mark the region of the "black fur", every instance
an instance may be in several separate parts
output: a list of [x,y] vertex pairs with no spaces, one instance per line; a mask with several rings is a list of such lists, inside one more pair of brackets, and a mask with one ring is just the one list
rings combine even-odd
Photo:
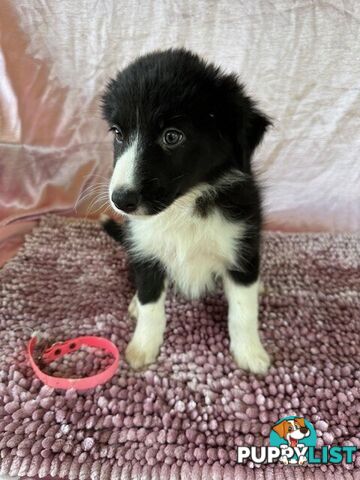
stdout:
[[139,301],[143,304],[156,301],[160,296],[164,288],[165,276],[164,269],[160,262],[149,259],[131,259],[131,265],[135,275],[135,282]]
[[[230,270],[230,274],[234,280],[244,284],[252,283],[258,277],[260,236],[262,219],[260,190],[251,168],[251,156],[270,124],[268,117],[261,112],[247,95],[235,75],[225,74],[216,66],[206,63],[194,54],[182,49],[151,53],[138,59],[122,71],[108,84],[102,100],[103,114],[110,127],[115,125],[121,129],[125,138],[121,145],[114,140],[114,161],[126,147],[134,131],[140,129],[143,144],[142,155],[139,161],[137,190],[141,193],[141,204],[148,214],[154,215],[166,208],[178,197],[200,183],[214,184],[223,175],[233,169],[242,171],[246,178],[225,189],[219,190],[213,197],[205,196],[198,199],[196,205],[196,214],[204,218],[215,208],[219,208],[231,222],[245,221],[250,227],[245,241],[247,257],[238,271]],[[146,302],[157,300],[163,287],[162,265],[152,263],[153,272],[149,266],[150,259],[132,261],[135,267],[139,297]],[[179,128],[185,135],[186,141],[175,149],[164,148],[160,140],[165,127]],[[126,231],[122,234],[112,223],[105,226],[109,234],[123,242]]]
[[108,219],[103,222],[103,227],[106,232],[110,236],[120,243],[120,244],[125,245],[125,232],[123,226],[112,219]]

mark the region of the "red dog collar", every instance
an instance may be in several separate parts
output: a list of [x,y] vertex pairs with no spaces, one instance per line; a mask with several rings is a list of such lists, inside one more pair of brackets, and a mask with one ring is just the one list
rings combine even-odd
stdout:
[[[40,347],[42,340],[37,344],[38,338],[34,335],[28,343],[27,347],[30,363],[37,377],[45,384],[54,388],[83,390],[95,387],[108,381],[114,374],[118,367],[119,361],[119,353],[117,347],[110,341],[102,337],[90,336],[82,336],[61,342],[57,342],[49,346]],[[72,378],[54,377],[46,374],[39,368],[38,363],[48,364],[55,360],[57,360],[65,355],[76,351],[83,346],[88,346],[102,349],[109,353],[113,356],[114,360],[112,364],[104,370],[90,377],[76,378]]]

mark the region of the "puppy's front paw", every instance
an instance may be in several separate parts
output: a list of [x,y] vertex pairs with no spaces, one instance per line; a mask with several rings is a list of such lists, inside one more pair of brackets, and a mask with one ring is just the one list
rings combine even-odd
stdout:
[[260,342],[252,343],[244,339],[244,343],[239,344],[231,346],[231,350],[235,360],[239,367],[245,370],[247,370],[255,374],[265,374],[268,369],[270,365],[270,360],[269,356],[263,347]]
[[129,344],[126,350],[125,355],[127,361],[132,368],[136,369],[140,369],[145,366],[154,362],[156,359],[160,350],[161,342],[150,342],[146,345],[142,344],[140,346],[136,341],[132,340]]

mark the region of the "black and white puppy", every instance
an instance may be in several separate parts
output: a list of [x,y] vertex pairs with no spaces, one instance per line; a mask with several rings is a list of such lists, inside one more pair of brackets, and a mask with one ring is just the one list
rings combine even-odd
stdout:
[[166,289],[169,280],[189,298],[199,297],[212,289],[216,280],[221,278],[229,305],[228,318],[231,350],[238,366],[256,373],[264,373],[269,365],[269,358],[260,341],[258,327],[259,254],[262,217],[260,192],[251,168],[251,157],[270,123],[269,119],[258,110],[234,75],[222,73],[216,66],[204,62],[196,55],[183,49],[173,49],[153,53],[140,57],[109,82],[103,97],[103,113],[114,135],[114,168],[109,187],[110,202],[115,212],[125,216],[125,222],[120,225],[112,220],[104,222],[105,230],[126,247],[135,276],[137,292],[128,309],[137,320],[135,331],[126,351],[126,359],[132,367],[138,368],[155,361],[162,343],[166,323],[164,307]]

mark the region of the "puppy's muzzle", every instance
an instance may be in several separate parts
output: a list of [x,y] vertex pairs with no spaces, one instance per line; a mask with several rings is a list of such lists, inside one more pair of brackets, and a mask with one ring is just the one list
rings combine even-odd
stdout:
[[306,427],[301,427],[300,430],[301,433],[305,435],[305,433],[306,435],[309,429]]
[[141,198],[140,194],[135,191],[135,190],[124,187],[121,187],[115,190],[114,190],[111,196],[111,199],[116,208],[126,213],[130,213],[134,212],[138,207],[140,203]]

